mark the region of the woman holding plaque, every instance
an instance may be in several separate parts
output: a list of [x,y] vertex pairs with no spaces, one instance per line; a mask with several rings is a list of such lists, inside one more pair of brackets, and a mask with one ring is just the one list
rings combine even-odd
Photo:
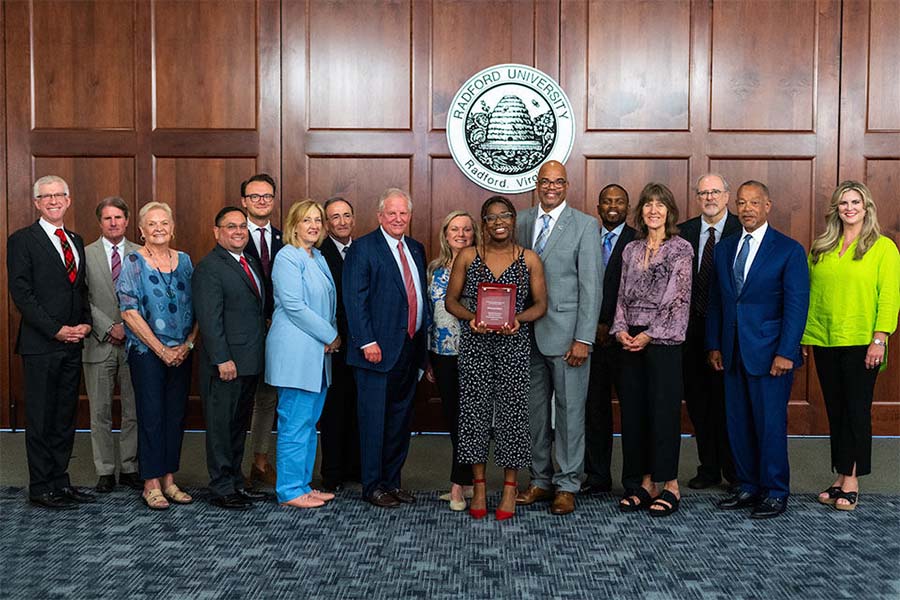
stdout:
[[[681,346],[685,339],[689,316],[691,293],[693,249],[689,243],[677,235],[678,212],[672,192],[663,184],[649,183],[642,191],[633,216],[637,233],[635,241],[628,244],[623,251],[621,283],[614,320],[609,332],[624,348],[619,380],[616,385],[620,400],[623,456],[623,483],[625,493],[619,505],[621,512],[632,512],[649,508],[652,517],[665,517],[679,510],[680,498],[677,477],[680,442],[680,420],[682,387]],[[656,482],[664,482],[664,489],[657,495]]]
[[[484,203],[481,210],[481,244],[462,250],[453,265],[446,298],[447,311],[461,320],[462,330],[459,349],[460,405],[459,424],[459,461],[465,464],[472,464],[474,490],[469,512],[476,520],[487,514],[485,471],[491,432],[495,439],[495,461],[504,471],[504,485],[501,501],[495,513],[498,521],[514,517],[518,470],[531,465],[528,412],[530,323],[546,313],[547,296],[542,263],[535,253],[517,245],[515,233],[516,212],[511,202],[503,196],[493,196]],[[481,320],[476,322],[476,313],[481,313]],[[486,301],[492,303],[485,311]]]
[[446,312],[445,299],[452,266],[460,251],[473,245],[478,238],[474,220],[467,211],[455,210],[446,215],[441,228],[440,255],[428,265],[428,296],[433,308],[433,319],[428,336],[429,366],[427,378],[436,384],[441,398],[443,410],[453,449],[450,479],[451,483],[450,492],[441,498],[448,500],[450,509],[454,511],[463,511],[467,507],[466,496],[472,497],[472,470],[470,465],[459,463],[458,452],[459,384],[458,369],[458,354],[460,334],[460,324],[458,319]]
[[871,473],[872,416],[871,409],[877,374],[886,368],[888,336],[895,331],[900,307],[900,255],[892,239],[881,235],[873,195],[863,183],[845,180],[834,192],[826,216],[826,229],[812,244],[809,257],[810,275],[810,297],[809,314],[802,342],[804,356],[809,345],[813,347],[817,374],[823,393],[830,429],[832,470],[837,472],[837,478],[831,486],[819,494],[817,501],[843,511],[855,510],[859,494],[859,477]]

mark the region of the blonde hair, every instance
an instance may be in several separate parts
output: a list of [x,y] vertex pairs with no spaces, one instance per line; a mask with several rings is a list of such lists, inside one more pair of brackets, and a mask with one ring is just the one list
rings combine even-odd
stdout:
[[853,260],[861,260],[867,251],[873,246],[880,236],[881,232],[877,217],[876,205],[869,189],[863,183],[851,180],[847,180],[839,184],[832,195],[828,210],[825,216],[826,228],[824,232],[813,241],[810,251],[812,264],[816,264],[824,254],[829,253],[837,247],[843,234],[843,222],[840,218],[838,207],[843,195],[849,191],[856,191],[862,196],[865,213],[861,232],[857,239],[857,245],[854,253]]
[[443,266],[449,266],[454,256],[447,240],[447,232],[451,221],[458,217],[468,217],[472,225],[474,236],[473,241],[473,245],[478,245],[480,238],[480,232],[473,217],[469,212],[462,210],[453,210],[443,220],[440,231],[440,252],[438,256],[430,262],[427,268],[427,276],[430,281],[436,269]]
[[164,211],[172,222],[174,227],[174,220],[173,213],[170,206],[166,203],[153,201],[144,205],[139,212],[139,225],[143,225],[144,218],[148,212],[158,209]]
[[318,202],[310,199],[295,202],[290,208],[284,222],[283,234],[283,241],[295,247],[302,247],[296,234],[296,227],[306,216],[315,210],[317,211],[321,219],[321,225],[319,235],[315,245],[317,247],[322,243],[326,235],[325,223],[326,219],[324,210]]

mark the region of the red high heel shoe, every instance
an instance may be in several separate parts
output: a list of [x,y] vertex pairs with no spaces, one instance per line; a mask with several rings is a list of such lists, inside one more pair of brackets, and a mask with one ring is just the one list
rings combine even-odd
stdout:
[[[487,512],[487,508],[480,508],[478,509],[470,507],[469,510],[470,516],[476,519],[480,519],[486,516]],[[473,485],[485,485],[486,481],[485,479],[473,479]]]
[[[505,511],[498,508],[495,512],[495,517],[497,521],[501,521],[509,519],[515,516],[515,510],[511,512]],[[509,482],[505,481],[503,486],[507,486],[515,488],[517,487],[517,482]]]

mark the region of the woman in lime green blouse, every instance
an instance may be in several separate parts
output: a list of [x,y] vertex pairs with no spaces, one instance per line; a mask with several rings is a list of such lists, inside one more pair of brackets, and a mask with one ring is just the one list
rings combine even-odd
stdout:
[[819,494],[818,501],[840,510],[853,510],[857,504],[859,488],[858,478],[871,472],[871,408],[876,375],[886,367],[888,336],[896,329],[900,307],[900,253],[891,239],[881,235],[874,201],[868,188],[860,182],[844,181],[833,193],[826,217],[826,230],[813,242],[809,256],[810,276],[810,306],[806,329],[801,344],[813,347],[817,373],[823,393],[830,427],[832,469],[839,474],[833,485]]

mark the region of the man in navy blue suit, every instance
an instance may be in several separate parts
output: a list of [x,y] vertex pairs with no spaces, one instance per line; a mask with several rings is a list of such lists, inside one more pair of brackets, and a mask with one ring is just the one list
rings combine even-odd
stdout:
[[409,449],[409,428],[413,400],[419,369],[425,369],[425,337],[429,316],[429,305],[426,301],[425,256],[423,244],[406,236],[412,210],[411,198],[400,189],[390,188],[381,195],[377,209],[378,229],[354,241],[346,256],[343,269],[343,297],[348,324],[347,364],[353,367],[357,385],[361,456],[361,480],[364,498],[377,507],[392,508],[404,503],[414,503],[416,497],[401,488],[400,473]]
[[736,207],[743,228],[741,234],[724,239],[715,247],[715,268],[710,290],[706,338],[709,364],[715,369],[725,373],[726,422],[740,489],[717,504],[722,509],[752,508],[751,519],[776,518],[786,510],[789,493],[789,468],[787,448],[787,407],[793,380],[793,370],[801,365],[800,341],[806,322],[809,298],[809,277],[804,249],[800,244],[769,226],[766,221],[771,205],[768,188],[762,183],[750,180],[738,187]]

